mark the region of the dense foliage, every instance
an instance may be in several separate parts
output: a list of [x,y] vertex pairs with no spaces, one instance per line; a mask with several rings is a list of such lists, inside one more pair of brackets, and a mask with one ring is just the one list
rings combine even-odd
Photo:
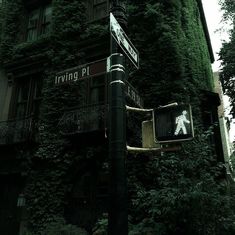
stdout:
[[235,53],[235,2],[231,0],[221,0],[220,3],[221,3],[221,7],[224,11],[224,21],[225,25],[228,24],[233,24],[229,33],[230,37],[228,42],[224,42],[221,49],[219,54],[222,66],[222,70],[220,74],[221,80],[225,90],[225,94],[226,94],[230,97],[231,105],[232,109],[231,110],[232,117],[235,118],[235,65]]
[[232,0],[220,0],[219,2],[221,6],[221,8],[224,12],[224,15],[223,16],[225,20],[229,20],[229,19],[233,21],[234,21],[235,13],[235,2]]
[[[143,93],[146,97],[146,104],[150,106],[164,104],[174,101],[183,102],[195,102],[194,98],[198,97],[201,89],[212,89],[213,85],[212,76],[210,65],[208,50],[201,24],[199,12],[196,1],[185,0],[183,1],[156,1],[146,1],[140,4],[138,1],[131,1],[129,23],[130,21],[130,32],[135,43],[138,47],[140,51],[141,69],[133,77],[134,81],[143,89]],[[154,93],[154,97],[151,95]]]
[[150,107],[176,101],[181,102],[190,102],[193,106],[194,119],[197,136],[193,142],[183,145],[183,150],[177,153],[155,156],[151,159],[146,160],[144,169],[143,164],[144,160],[130,159],[130,184],[133,190],[131,213],[132,217],[131,221],[134,225],[131,234],[200,234],[232,234],[232,216],[225,191],[225,186],[221,180],[223,176],[223,166],[215,162],[216,158],[212,150],[207,143],[208,134],[202,133],[199,106],[201,89],[209,90],[213,88],[213,82],[209,56],[196,1],[185,0],[183,1],[145,1],[145,3],[138,1],[131,1],[129,8],[129,29],[135,44],[140,51],[141,67],[139,71],[133,72],[133,81],[138,85],[141,92],[145,97],[145,104]]
[[147,234],[147,230],[153,234],[159,234],[163,235],[176,234],[232,234],[232,223],[233,217],[229,205],[229,197],[225,197],[225,192],[226,186],[218,180],[221,176],[221,172],[223,168],[222,164],[216,163],[215,159],[208,147],[202,147],[202,143],[206,142],[206,135],[201,135],[190,144],[185,146],[179,155],[171,154],[165,154],[152,159],[145,162],[145,166],[143,169],[143,161],[135,160],[134,164],[135,168],[133,170],[133,159],[130,172],[134,172],[133,176],[130,178],[133,191],[131,213],[131,223],[134,224],[132,234]]
[[[197,5],[197,1],[189,0],[166,1],[162,0],[155,1],[151,0],[139,1],[140,0],[127,1],[128,27],[128,34],[140,52],[140,70],[136,71],[129,65],[130,78],[143,96],[146,107],[152,107],[172,102],[189,102],[193,105],[196,139],[188,144],[183,144],[180,152],[157,155],[137,156],[128,155],[127,160],[130,206],[129,210],[130,234],[135,235],[155,234],[164,235],[186,234],[199,235],[232,234],[232,214],[229,208],[229,198],[227,197],[222,164],[217,162],[213,147],[209,145],[208,139],[212,132],[203,132],[201,119],[200,102],[200,89],[211,90],[213,85],[212,73],[210,65],[210,59]],[[18,18],[23,7],[21,1],[9,0],[8,14],[13,9],[8,15],[7,22],[1,47],[1,60],[3,67],[8,61],[13,61],[33,55],[41,54],[45,57],[43,95],[39,124],[39,145],[29,153],[24,149],[22,156],[27,157],[27,171],[29,176],[26,183],[26,191],[27,207],[29,214],[29,226],[33,234],[39,234],[49,227],[48,233],[53,233],[56,226],[67,231],[69,226],[64,224],[63,218],[66,194],[70,192],[72,185],[72,180],[79,170],[83,172],[82,166],[88,163],[100,170],[103,162],[107,161],[107,148],[105,144],[100,147],[75,144],[70,140],[61,135],[58,129],[58,122],[65,109],[77,105],[78,99],[72,95],[77,86],[64,86],[63,89],[53,86],[53,77],[56,71],[74,66],[86,55],[78,50],[80,42],[93,38],[99,38],[107,33],[107,25],[96,23],[87,25],[84,2],[78,1],[54,0],[52,4],[53,10],[53,24],[50,38],[42,37],[37,41],[17,44],[17,32],[20,27]],[[104,219],[98,221],[96,227],[105,227]]]

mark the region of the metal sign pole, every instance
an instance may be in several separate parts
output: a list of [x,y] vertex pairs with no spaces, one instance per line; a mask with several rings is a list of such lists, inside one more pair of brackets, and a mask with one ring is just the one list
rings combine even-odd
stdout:
[[125,77],[124,56],[117,52],[117,46],[115,41],[111,35],[110,76],[109,89],[109,151],[110,173],[110,206],[109,210],[108,233],[110,235],[128,235],[128,221],[127,190],[126,167],[125,168],[126,154],[126,119],[125,96]]

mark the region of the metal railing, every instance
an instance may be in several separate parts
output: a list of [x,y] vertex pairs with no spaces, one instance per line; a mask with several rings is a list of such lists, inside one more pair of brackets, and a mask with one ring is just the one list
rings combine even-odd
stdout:
[[12,144],[24,142],[29,140],[32,138],[33,126],[33,118],[31,117],[27,118],[26,118],[14,120],[1,121],[0,124],[0,145],[3,145]]
[[106,115],[108,107],[106,104],[98,104],[96,105],[91,105],[83,107],[81,107],[68,111],[65,112],[61,118],[58,124],[58,128],[60,128],[61,133],[65,135],[71,135],[73,134],[89,132],[99,130],[104,130],[106,127]]

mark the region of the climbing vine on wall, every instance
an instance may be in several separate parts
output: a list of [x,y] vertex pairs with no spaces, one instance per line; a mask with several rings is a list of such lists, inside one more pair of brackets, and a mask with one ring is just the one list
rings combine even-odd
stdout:
[[9,62],[13,55],[12,53],[14,45],[17,43],[18,38],[18,34],[17,33],[20,26],[20,16],[22,11],[23,5],[21,0],[18,0],[14,1],[8,0],[7,3],[3,3],[5,4],[4,9],[5,12],[1,12],[5,17],[4,22],[2,22],[2,35],[0,51],[1,59],[1,63]]
[[[39,143],[38,147],[34,149],[33,153],[27,155],[30,158],[26,167],[29,176],[26,183],[26,197],[29,216],[28,222],[33,234],[40,234],[48,224],[63,216],[64,211],[64,198],[66,193],[70,188],[68,171],[74,163],[86,159],[86,153],[85,148],[80,154],[72,149],[69,141],[61,135],[57,127],[59,120],[66,108],[77,105],[76,97],[70,95],[74,88],[70,86],[58,87],[54,87],[54,77],[57,72],[77,65],[83,54],[77,49],[82,37],[88,39],[91,34],[90,27],[97,29],[93,34],[97,32],[103,35],[107,28],[96,23],[87,25],[86,10],[84,1],[72,1],[58,0],[52,1],[52,7],[53,11],[51,31],[49,36],[42,36],[36,41],[19,43],[18,35],[21,30],[20,25],[22,19],[20,17],[24,12],[24,6],[22,1],[13,1],[9,0],[7,3],[6,12],[7,17],[6,21],[7,27],[3,28],[4,36],[1,45],[1,61],[5,64],[21,59],[39,55],[44,58],[43,67],[44,65],[43,80],[42,99],[38,127],[39,131],[38,135]],[[25,156],[28,150],[23,149],[20,154]]]
[[[200,16],[196,1],[186,0],[181,1],[159,1],[155,2],[151,1],[146,1],[140,4],[138,1],[131,1],[129,9],[129,27],[134,43],[140,51],[141,66],[139,71],[136,72],[133,79],[143,91],[149,105],[158,105],[167,103],[176,100],[180,102],[185,101],[192,101],[186,99],[192,99],[200,93],[200,89],[212,89],[212,73],[210,64],[210,60],[204,34],[200,20]],[[152,92],[146,92],[150,88],[156,96],[152,97]]]
[[[202,124],[200,105],[200,96],[201,90],[213,90],[213,79],[208,49],[196,1],[187,0],[177,1],[147,1],[143,2],[137,1],[129,1],[128,11],[129,17],[129,33],[134,44],[140,51],[140,70],[131,72],[131,79],[145,99],[145,105],[151,108],[172,102],[188,102],[192,104],[195,133],[195,140],[187,144],[182,144],[183,150],[175,153],[150,156],[134,159],[130,156],[128,163],[129,184],[132,201],[131,212],[131,220],[133,224],[130,234],[196,234],[211,234],[232,233],[234,228],[227,213],[233,218],[233,214],[229,207],[229,199],[226,195],[224,182],[219,180],[223,177],[224,168],[222,164],[216,162],[216,157],[213,153],[213,149],[207,140],[209,136],[213,135],[212,130],[204,134],[201,128]],[[222,219],[227,226],[219,226]]]
[[[173,234],[215,234],[210,226],[215,225],[220,219],[228,222],[223,211],[228,208],[222,207],[223,195],[218,192],[223,188],[216,184],[222,170],[221,164],[216,164],[212,149],[205,144],[208,138],[199,127],[200,121],[199,99],[200,89],[212,89],[212,73],[210,65],[210,60],[197,5],[197,1],[187,0],[168,1],[162,0],[155,1],[151,0],[142,1],[133,0],[128,2],[128,34],[140,53],[140,70],[136,71],[130,67],[130,78],[145,100],[145,106],[151,108],[171,102],[192,102],[196,128],[197,139],[193,142],[183,146],[183,150],[177,154],[166,154],[159,156],[145,156],[141,159],[128,156],[128,167],[130,195],[130,212],[133,234],[147,234],[153,227],[158,235]],[[71,94],[76,87],[68,86],[58,87],[54,86],[54,77],[56,72],[75,66],[81,58],[87,56],[79,48],[79,43],[90,38],[99,38],[107,34],[108,27],[107,22],[99,23],[87,23],[85,1],[77,1],[55,0],[51,2],[53,11],[51,32],[49,37],[41,37],[38,41],[31,42],[17,43],[20,26],[20,15],[24,11],[22,1],[18,0],[8,0],[6,25],[3,29],[3,37],[0,48],[0,60],[2,64],[40,54],[44,58],[42,99],[38,126],[39,130],[38,136],[39,144],[31,154],[26,154],[29,159],[27,167],[28,175],[26,190],[27,208],[29,212],[29,224],[34,234],[40,234],[48,224],[63,216],[64,211],[65,195],[71,188],[69,181],[71,167],[87,158],[97,155],[101,158],[105,158],[104,149],[99,150],[84,146],[80,149],[72,145],[71,141],[62,136],[58,128],[58,122],[66,108],[75,106],[78,101]],[[207,214],[202,215],[205,206]],[[221,217],[216,217],[217,212],[221,213]],[[203,225],[204,231],[197,230]],[[208,220],[213,216],[213,223]],[[194,228],[193,222],[199,226]],[[195,204],[191,207],[191,200]],[[186,216],[180,217],[184,212]]]

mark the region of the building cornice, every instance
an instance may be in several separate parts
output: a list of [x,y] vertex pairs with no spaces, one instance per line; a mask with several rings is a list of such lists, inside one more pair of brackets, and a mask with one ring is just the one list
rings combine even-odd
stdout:
[[197,1],[200,14],[200,16],[203,28],[207,43],[207,45],[210,57],[211,62],[212,64],[215,60],[212,47],[209,33],[208,29],[205,15],[202,2],[201,0],[195,0]]

